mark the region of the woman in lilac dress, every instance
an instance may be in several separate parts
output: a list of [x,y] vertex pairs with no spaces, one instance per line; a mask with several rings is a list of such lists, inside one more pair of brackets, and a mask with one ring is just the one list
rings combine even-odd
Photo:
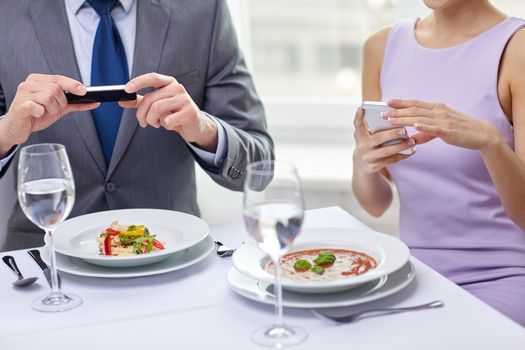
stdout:
[[[369,135],[361,108],[356,112],[353,189],[361,205],[372,215],[381,216],[392,201],[392,185],[396,186],[400,200],[400,235],[410,248],[413,255],[515,321],[525,326],[525,35],[523,20],[506,16],[491,5],[488,0],[423,0],[433,10],[426,18],[403,21],[371,36],[364,45],[363,100],[386,100],[394,109],[383,116],[394,126],[407,127],[406,142],[397,145],[379,146],[386,141],[400,136],[401,128]],[[418,149],[411,156],[397,152],[414,147]]]

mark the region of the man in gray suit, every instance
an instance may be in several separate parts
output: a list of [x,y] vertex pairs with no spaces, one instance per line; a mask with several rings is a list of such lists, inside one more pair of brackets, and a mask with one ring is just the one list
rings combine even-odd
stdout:
[[[63,91],[83,95],[92,75],[91,57],[99,18],[93,4],[111,0],[1,0],[0,8],[0,117],[0,173],[4,173],[10,162],[17,165],[16,146],[49,142],[65,144],[73,170],[76,187],[76,201],[70,217],[103,210],[138,207],[171,209],[199,215],[196,199],[194,160],[218,183],[233,190],[241,190],[244,180],[244,169],[249,162],[273,158],[273,143],[266,130],[264,111],[240,52],[225,0],[115,0],[110,10],[111,20],[119,31],[131,78],[125,89],[142,93],[136,102],[120,103],[124,108],[114,143],[107,157],[90,110],[97,108],[96,104],[68,105]],[[43,245],[43,233],[26,219],[17,204],[9,220],[7,241],[4,250]]]

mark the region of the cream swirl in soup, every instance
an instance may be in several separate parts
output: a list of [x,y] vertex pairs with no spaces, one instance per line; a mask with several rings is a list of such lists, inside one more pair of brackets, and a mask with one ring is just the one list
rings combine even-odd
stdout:
[[[297,251],[284,255],[281,259],[282,278],[298,281],[332,281],[340,279],[363,274],[377,267],[377,263],[375,259],[369,255],[361,252],[344,249],[314,249]],[[334,263],[320,265],[315,262],[318,257],[327,252],[332,253],[335,257]],[[274,263],[271,261],[264,266],[264,270],[274,275]],[[296,261],[307,261],[310,268],[297,268]],[[319,273],[318,267],[322,267],[322,273]]]

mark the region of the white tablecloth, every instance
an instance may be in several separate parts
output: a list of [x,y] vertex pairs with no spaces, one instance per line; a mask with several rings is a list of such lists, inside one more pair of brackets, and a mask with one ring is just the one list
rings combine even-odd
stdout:
[[[0,350],[33,349],[213,349],[261,349],[250,341],[250,334],[254,329],[272,324],[274,307],[248,300],[234,293],[227,284],[226,275],[231,263],[230,258],[219,258],[214,253],[198,264],[186,269],[156,276],[125,279],[111,279],[91,278],[62,274],[64,291],[76,293],[85,300],[80,308],[61,313],[49,314],[34,311],[29,307],[32,300],[48,292],[48,286],[39,269],[24,250],[11,252],[25,276],[41,276],[37,284],[25,289],[16,289],[10,285],[15,275],[5,266],[0,269]],[[302,349],[430,349],[525,350],[525,329],[496,311],[412,257],[417,272],[413,283],[399,293],[384,299],[348,309],[348,311],[382,306],[400,306],[417,304],[439,299],[445,302],[445,308],[363,319],[355,323],[339,325],[317,318],[307,310],[285,309],[285,323],[302,326],[309,334],[307,341],[296,347]],[[304,227],[366,227],[339,207],[308,211]],[[227,245],[236,246],[248,238],[242,222],[211,226],[211,235]]]

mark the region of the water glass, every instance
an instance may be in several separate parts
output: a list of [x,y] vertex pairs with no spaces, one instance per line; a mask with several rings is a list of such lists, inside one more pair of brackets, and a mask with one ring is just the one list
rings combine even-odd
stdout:
[[275,325],[256,330],[252,335],[252,339],[256,344],[277,348],[295,345],[302,342],[307,338],[307,334],[303,329],[286,325],[283,322],[281,275],[280,258],[289,250],[291,245],[300,232],[304,216],[304,202],[300,180],[296,169],[292,164],[274,161],[261,161],[248,165],[244,190],[243,213],[246,227],[249,234],[257,243],[260,249],[264,251],[271,259],[275,268],[275,276],[274,291],[276,295],[275,314]]
[[56,258],[53,241],[53,232],[57,225],[64,221],[71,211],[75,198],[75,189],[73,177],[67,154],[64,146],[59,144],[36,144],[22,148],[18,167],[17,186],[18,197],[21,208],[29,220],[46,232],[48,249],[50,254],[51,290],[50,294],[35,300],[31,306],[36,310],[44,312],[56,312],[68,310],[81,305],[83,299],[73,294],[65,294],[61,292],[58,280],[56,265]]

